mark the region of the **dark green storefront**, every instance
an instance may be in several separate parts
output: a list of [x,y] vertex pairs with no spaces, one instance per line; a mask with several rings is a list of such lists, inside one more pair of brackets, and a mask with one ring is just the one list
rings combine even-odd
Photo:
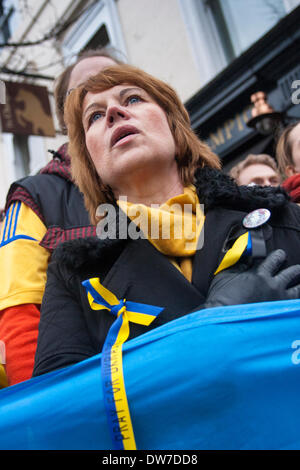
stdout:
[[276,138],[276,134],[263,135],[254,128],[250,128],[247,124],[251,116],[252,105],[250,99],[251,95],[259,91],[265,92],[269,103],[275,111],[282,113],[281,125],[284,126],[291,122],[300,120],[300,6],[283,19],[271,30],[251,47],[241,55],[189,100],[185,104],[190,114],[192,126],[199,136],[208,142],[212,148],[222,159],[224,171],[228,171],[233,165],[250,153],[267,153],[273,156]]

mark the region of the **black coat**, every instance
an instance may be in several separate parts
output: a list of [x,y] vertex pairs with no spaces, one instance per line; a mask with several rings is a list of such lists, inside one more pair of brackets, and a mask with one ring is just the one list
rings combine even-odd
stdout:
[[48,270],[48,278],[41,310],[41,317],[37,350],[33,375],[37,375],[78,362],[101,352],[109,328],[115,319],[107,310],[92,310],[89,305],[86,292],[81,282],[92,277],[99,277],[102,284],[119,298],[164,307],[164,309],[149,327],[130,323],[130,339],[160,325],[182,316],[203,305],[215,271],[233,240],[246,231],[242,222],[247,213],[258,208],[268,208],[271,212],[271,218],[261,228],[268,253],[277,248],[283,248],[287,254],[286,267],[300,262],[300,207],[291,202],[282,188],[237,186],[232,179],[218,171],[207,168],[198,172],[196,186],[199,200],[204,206],[206,215],[204,229],[204,247],[196,252],[193,263],[192,283],[188,282],[182,274],[157,250],[146,239],[130,240],[100,240],[96,238],[74,240],[63,244],[56,249]]
[[53,158],[38,174],[22,178],[12,184],[7,194],[6,211],[13,201],[21,201],[31,208],[41,220],[45,226],[47,230],[39,244],[51,252],[63,241],[95,236],[95,227],[91,224],[88,213],[84,205],[84,201],[83,196],[72,180],[70,170],[70,158],[67,152],[67,144],[63,144],[56,153],[55,151]]

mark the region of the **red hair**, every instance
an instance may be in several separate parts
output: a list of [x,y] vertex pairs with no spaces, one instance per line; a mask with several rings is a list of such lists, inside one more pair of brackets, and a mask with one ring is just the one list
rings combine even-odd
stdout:
[[85,134],[82,122],[83,101],[87,93],[99,93],[118,85],[129,84],[137,86],[145,90],[165,112],[177,149],[176,161],[183,185],[193,184],[195,169],[206,166],[220,169],[221,165],[218,156],[213,153],[206,143],[202,142],[191,129],[189,116],[187,111],[174,90],[166,83],[133,66],[123,64],[109,67],[97,75],[90,78],[81,86],[71,92],[66,101],[65,110],[65,120],[67,124],[69,137],[69,146],[68,150],[71,157],[72,176],[84,196],[86,207],[89,212],[92,223],[97,224],[96,211],[99,204],[105,202],[111,202],[114,198],[111,190],[103,184],[92,162],[85,144]]

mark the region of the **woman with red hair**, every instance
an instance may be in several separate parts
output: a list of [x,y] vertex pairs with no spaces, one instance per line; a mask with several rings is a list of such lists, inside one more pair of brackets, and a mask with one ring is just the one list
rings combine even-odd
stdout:
[[192,132],[188,114],[176,93],[169,85],[132,66],[120,65],[108,68],[72,91],[65,102],[65,120],[69,134],[72,174],[83,195],[92,224],[97,225],[97,238],[76,240],[61,244],[56,250],[48,270],[46,289],[42,305],[34,376],[76,363],[101,352],[115,319],[128,315],[139,318],[140,310],[153,320],[146,324],[132,322],[128,335],[132,338],[197,309],[215,306],[296,298],[300,297],[300,266],[290,266],[300,262],[299,238],[300,224],[300,208],[289,203],[284,191],[277,187],[238,187],[232,179],[221,172],[219,158]]

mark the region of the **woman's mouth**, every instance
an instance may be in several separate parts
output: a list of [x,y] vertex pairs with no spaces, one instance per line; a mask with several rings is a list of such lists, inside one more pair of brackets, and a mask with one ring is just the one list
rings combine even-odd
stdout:
[[113,132],[111,140],[111,148],[120,142],[125,143],[130,140],[132,140],[130,136],[135,135],[139,133],[139,130],[133,126],[129,125],[125,125],[118,128]]

